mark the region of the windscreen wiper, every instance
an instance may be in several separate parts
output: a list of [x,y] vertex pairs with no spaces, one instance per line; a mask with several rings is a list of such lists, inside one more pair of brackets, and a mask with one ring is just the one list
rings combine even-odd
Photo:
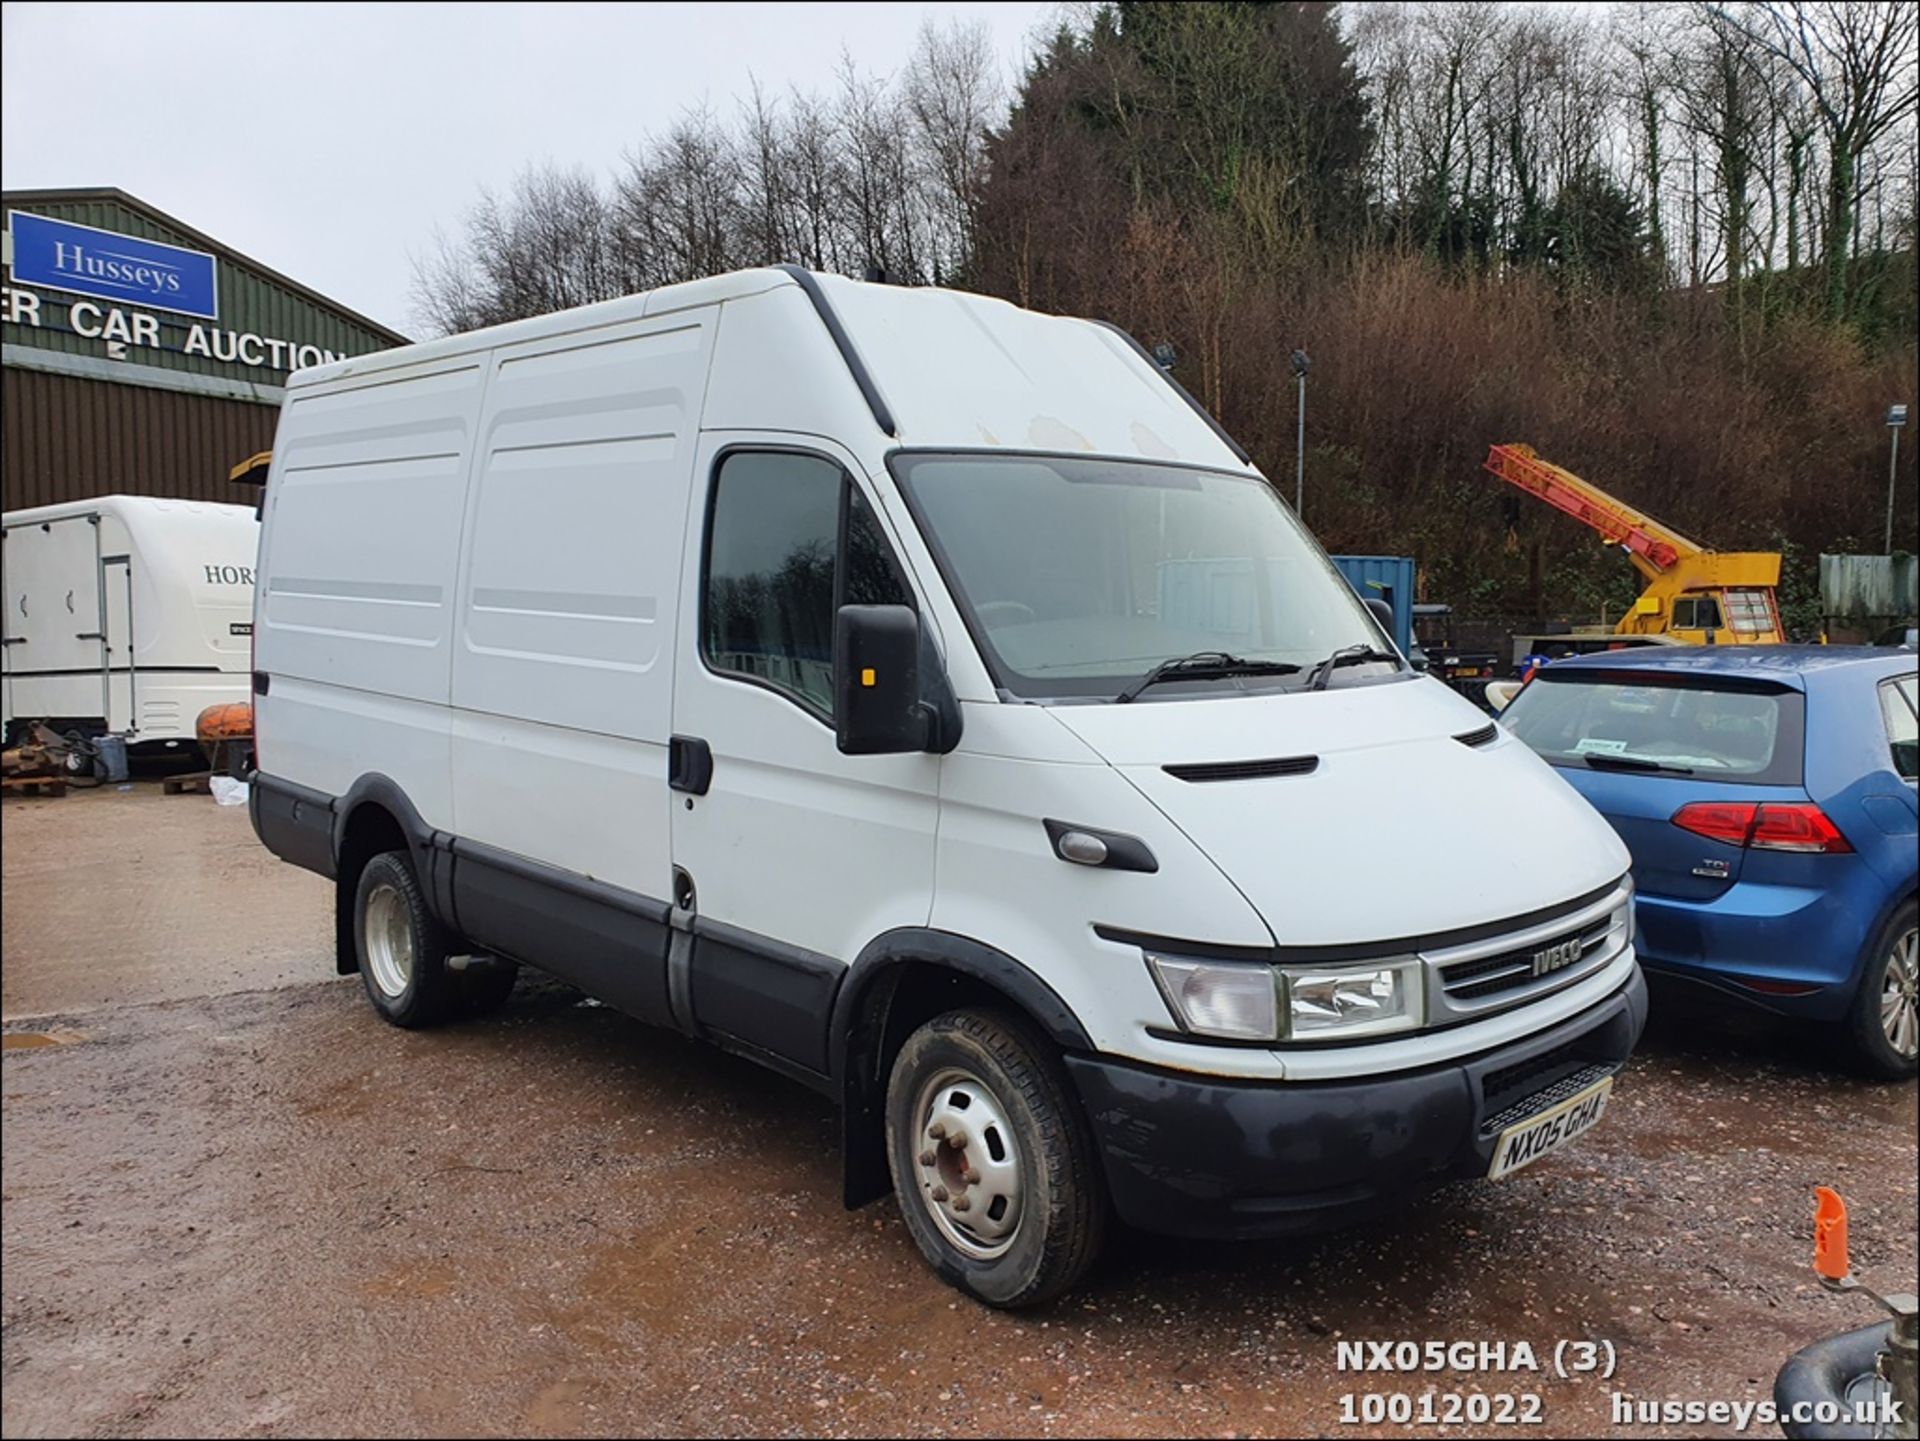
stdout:
[[1340,648],[1316,664],[1309,676],[1306,688],[1313,691],[1324,690],[1331,679],[1334,670],[1341,666],[1379,661],[1391,662],[1398,666],[1402,658],[1396,653],[1383,651],[1367,643],[1359,643]]
[[1665,763],[1659,761],[1609,753],[1581,753],[1581,758],[1592,768],[1640,772],[1691,775],[1695,773],[1693,768]]
[[1129,703],[1149,687],[1164,681],[1176,679],[1210,679],[1246,675],[1269,675],[1292,674],[1302,669],[1298,664],[1238,657],[1223,651],[1206,651],[1163,660],[1115,697],[1115,703]]

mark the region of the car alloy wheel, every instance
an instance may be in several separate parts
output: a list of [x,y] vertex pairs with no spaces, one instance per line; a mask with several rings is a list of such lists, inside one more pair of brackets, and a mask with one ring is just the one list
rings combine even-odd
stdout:
[[1889,1043],[1898,1055],[1912,1059],[1920,1049],[1920,930],[1909,929],[1896,938],[1888,958],[1880,1004],[1881,1023]]

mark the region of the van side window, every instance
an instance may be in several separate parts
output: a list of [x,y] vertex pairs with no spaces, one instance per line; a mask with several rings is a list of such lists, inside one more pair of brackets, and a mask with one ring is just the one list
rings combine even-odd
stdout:
[[863,497],[838,464],[814,455],[741,450],[725,457],[714,482],[705,555],[702,645],[706,660],[716,670],[751,678],[789,695],[823,718],[831,717],[834,614],[839,604],[912,603],[909,592]]
[[845,553],[843,557],[843,591],[839,604],[877,605],[882,604],[913,605],[911,593],[902,580],[889,546],[860,490],[849,482]]

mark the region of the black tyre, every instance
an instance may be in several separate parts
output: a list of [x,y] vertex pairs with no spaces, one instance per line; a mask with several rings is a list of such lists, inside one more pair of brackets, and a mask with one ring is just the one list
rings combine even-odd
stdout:
[[1911,898],[1898,906],[1864,955],[1858,987],[1849,1016],[1843,1024],[1845,1046],[1853,1063],[1864,1073],[1878,1079],[1901,1081],[1915,1076],[1920,1055],[1920,931],[1916,924],[1917,904]]
[[61,763],[67,780],[75,782],[96,782],[101,773],[94,748],[90,739],[77,730],[69,730],[63,738],[68,745]]
[[450,949],[448,933],[430,912],[406,852],[393,850],[373,857],[361,872],[355,896],[354,933],[359,969],[369,1001],[386,1021],[406,1029],[437,1025],[456,1011],[460,1001],[459,978],[445,964]]
[[469,1014],[476,1016],[490,1014],[504,1006],[515,986],[519,969],[516,963],[494,957],[483,965],[471,966],[458,974],[461,1007]]
[[1060,1295],[1080,1278],[1098,1255],[1107,1223],[1107,1197],[1092,1138],[1053,1047],[1009,1014],[973,1009],[948,1012],[926,1023],[910,1036],[894,1061],[886,1095],[888,1164],[903,1217],[923,1255],[944,1280],[993,1307],[1035,1306]]

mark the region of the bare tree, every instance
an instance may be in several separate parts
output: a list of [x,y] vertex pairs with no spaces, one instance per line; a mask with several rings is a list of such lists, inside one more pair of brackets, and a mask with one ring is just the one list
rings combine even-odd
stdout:
[[849,54],[843,53],[837,72],[840,88],[835,103],[841,153],[839,197],[853,263],[902,279],[915,275],[920,249],[911,212],[902,193],[911,183],[912,167],[907,155],[908,121],[896,94],[884,79],[861,74]]
[[742,263],[765,265],[796,259],[796,249],[791,231],[792,205],[785,126],[776,100],[769,100],[757,81],[752,82],[750,102],[741,105],[740,162],[737,252]]
[[1784,65],[1805,89],[1825,135],[1827,167],[1823,245],[1829,318],[1843,320],[1849,313],[1848,264],[1853,255],[1864,160],[1876,142],[1914,115],[1920,96],[1915,64],[1916,34],[1920,12],[1909,0],[1762,0],[1758,3],[1720,9],[1727,22]]
[[670,284],[731,269],[740,204],[736,186],[741,167],[733,138],[704,107],[685,114],[660,141],[626,156],[626,171],[617,184],[617,212],[621,230],[643,286]]
[[984,21],[952,21],[942,30],[929,21],[923,23],[915,51],[904,76],[904,103],[913,120],[929,184],[928,208],[932,215],[931,257],[935,280],[963,269],[970,254],[977,217],[978,183],[983,168],[987,130],[1005,106],[989,30]]
[[611,298],[631,287],[620,260],[610,205],[591,176],[581,169],[564,169],[548,164],[523,170],[504,197],[484,191],[466,218],[465,241],[455,244],[438,235],[434,252],[414,260],[414,311],[426,326],[447,331],[463,330]]

